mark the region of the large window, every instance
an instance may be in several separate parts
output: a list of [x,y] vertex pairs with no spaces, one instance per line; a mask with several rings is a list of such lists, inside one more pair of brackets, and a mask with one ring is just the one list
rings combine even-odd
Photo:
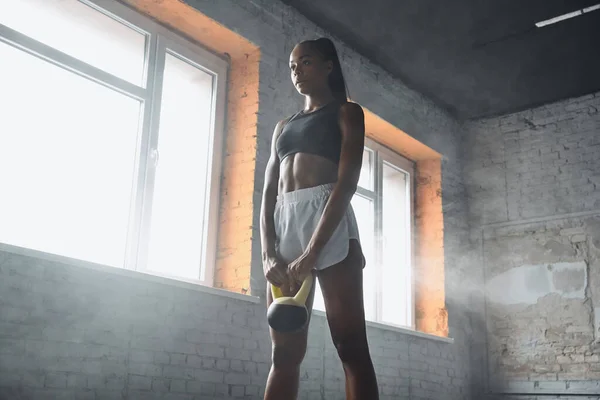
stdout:
[[212,266],[215,262],[218,191],[225,96],[226,62],[113,0],[20,0],[0,2],[0,184],[0,242],[7,244],[121,268],[134,269],[212,284]]
[[[414,305],[412,267],[413,254],[412,237],[414,164],[409,160],[368,139],[366,143],[358,190],[352,200],[352,205],[358,221],[363,251],[367,262],[364,272],[364,298],[366,316],[367,320],[414,328]],[[320,290],[317,286],[314,308],[324,311],[324,304]]]

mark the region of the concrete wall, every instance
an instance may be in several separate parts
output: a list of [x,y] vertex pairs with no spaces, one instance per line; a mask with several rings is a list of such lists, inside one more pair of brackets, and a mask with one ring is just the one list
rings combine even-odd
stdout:
[[[263,305],[249,298],[230,297],[182,284],[175,286],[164,279],[142,279],[140,274],[122,271],[115,275],[102,268],[91,269],[0,252],[0,305],[0,376],[1,398],[79,398],[258,399],[267,374],[269,349]],[[444,213],[444,249],[449,335],[455,343],[447,343],[371,324],[368,329],[383,399],[445,400],[477,398],[483,377],[482,298],[478,291],[482,278],[472,256],[477,248],[470,246],[465,189],[462,180],[461,147],[462,127],[445,112],[339,42],[338,47],[352,98],[373,112],[442,154],[442,202]],[[229,0],[214,2],[188,0],[188,4],[258,45],[261,50],[260,73],[260,102],[257,126],[258,139],[254,196],[255,211],[258,210],[272,131],[278,120],[296,111],[302,102],[290,83],[287,66],[289,52],[297,41],[327,34],[292,9],[277,1],[259,0],[250,2]],[[322,316],[316,315],[311,328],[310,350],[303,368],[302,399],[344,399],[341,367],[335,357]],[[253,224],[251,294],[262,297],[266,286],[261,267],[258,216],[256,211]]]
[[468,190],[474,242],[478,244],[486,283],[486,315],[489,383],[493,392],[536,394],[542,400],[542,394],[596,395],[600,394],[600,112],[600,92],[511,115],[474,122],[469,125],[466,149],[465,179]]

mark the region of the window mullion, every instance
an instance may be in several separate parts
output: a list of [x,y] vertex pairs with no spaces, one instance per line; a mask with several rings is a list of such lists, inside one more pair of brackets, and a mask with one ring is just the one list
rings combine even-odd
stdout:
[[409,281],[410,289],[409,309],[410,317],[409,319],[411,327],[415,330],[416,324],[415,316],[416,312],[415,293],[415,252],[416,248],[415,237],[415,213],[414,211],[416,206],[415,185],[416,180],[413,169],[408,176],[409,197],[409,201],[408,203],[410,207],[409,214],[409,232],[410,244],[409,267],[409,271],[410,277]]
[[138,183],[139,200],[135,207],[138,218],[135,225],[137,229],[137,243],[135,249],[135,269],[144,271],[147,267],[153,197],[156,169],[159,155],[157,150],[160,118],[162,91],[166,54],[166,45],[160,35],[152,35],[151,56],[148,77],[148,84],[152,89],[148,108],[145,112],[145,125],[142,145],[140,149],[140,171]]
[[34,39],[26,35],[12,29],[0,23],[0,40],[10,45],[18,48],[28,53],[45,60],[57,66],[101,84],[135,99],[142,100],[146,98],[148,90],[138,86],[78,59]]
[[152,94],[155,86],[155,82],[157,51],[157,36],[154,34],[150,34],[146,50],[145,80],[148,95],[144,101],[141,116],[141,128],[138,137],[137,151],[134,162],[136,167],[134,177],[135,183],[132,195],[129,217],[127,245],[125,259],[125,269],[138,270],[138,263],[142,215],[142,211],[145,194],[145,188],[146,172],[148,164],[149,144],[149,140],[154,99]]
[[356,190],[356,194],[374,201],[376,197],[377,196],[375,191],[369,190],[359,186]]
[[376,266],[375,270],[376,276],[376,294],[375,303],[376,307],[375,314],[376,321],[381,321],[382,315],[382,281],[383,258],[382,254],[383,248],[383,239],[382,231],[383,223],[382,196],[383,184],[381,159],[378,151],[374,151],[375,189],[375,202],[374,206],[375,210],[375,252]]

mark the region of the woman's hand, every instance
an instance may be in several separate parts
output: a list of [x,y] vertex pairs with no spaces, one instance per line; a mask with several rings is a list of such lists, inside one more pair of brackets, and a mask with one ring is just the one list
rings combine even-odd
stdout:
[[263,260],[263,268],[266,279],[272,284],[277,287],[285,286],[287,289],[290,280],[288,274],[288,269],[286,264],[282,262],[279,258],[275,256],[267,257]]
[[301,284],[307,276],[311,273],[315,266],[318,258],[317,254],[313,251],[307,250],[297,259],[288,265],[289,276],[299,284]]

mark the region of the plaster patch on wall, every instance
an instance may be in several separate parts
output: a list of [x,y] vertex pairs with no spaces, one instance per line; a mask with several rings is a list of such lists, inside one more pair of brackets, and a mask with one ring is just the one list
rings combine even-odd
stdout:
[[553,273],[553,279],[554,291],[552,292],[558,293],[567,298],[585,298],[585,290],[587,286],[587,264],[583,261],[572,263],[558,263],[550,266]]
[[498,304],[535,304],[541,298],[552,293],[556,293],[566,298],[577,298],[584,299],[587,282],[587,269],[584,261],[564,263],[531,265],[523,265],[502,273],[489,280],[486,285],[488,300]]

